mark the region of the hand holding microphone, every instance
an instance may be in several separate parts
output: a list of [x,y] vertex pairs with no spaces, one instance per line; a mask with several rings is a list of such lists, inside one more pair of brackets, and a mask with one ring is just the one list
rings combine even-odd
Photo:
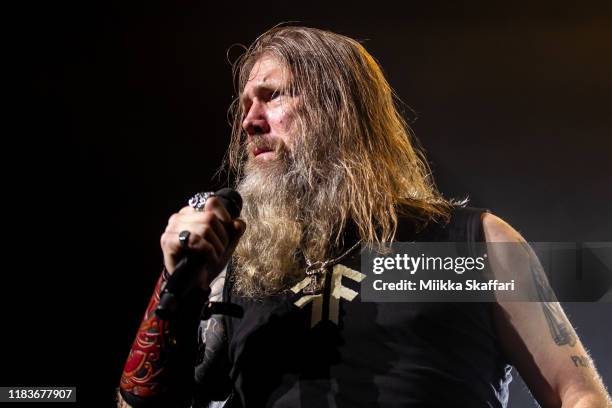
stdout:
[[200,193],[190,200],[190,206],[182,209],[171,217],[161,240],[165,266],[170,275],[167,280],[163,275],[159,278],[126,362],[120,381],[120,397],[132,406],[173,406],[184,395],[189,395],[193,373],[193,363],[197,346],[194,334],[201,317],[202,306],[205,300],[199,293],[189,297],[189,292],[199,287],[207,289],[211,281],[218,275],[229,260],[246,226],[244,222],[238,219],[242,206],[241,195],[230,189],[222,189],[211,196]]
[[166,229],[161,238],[161,245],[166,269],[171,275],[161,295],[160,303],[156,311],[161,318],[169,317],[175,311],[181,298],[192,288],[198,286],[207,290],[211,282],[222,270],[229,260],[246,227],[245,222],[237,218],[241,212],[242,200],[238,193],[230,189],[223,189],[198,203],[197,196],[193,206],[187,206],[171,216]]

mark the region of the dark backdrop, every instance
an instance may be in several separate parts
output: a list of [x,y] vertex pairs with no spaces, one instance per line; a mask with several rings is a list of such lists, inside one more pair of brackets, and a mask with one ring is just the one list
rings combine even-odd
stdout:
[[[192,192],[222,186],[225,180],[212,180],[228,142],[226,110],[234,94],[226,52],[233,43],[250,43],[257,35],[278,22],[294,20],[361,39],[383,67],[392,85],[406,104],[404,111],[429,156],[439,188],[449,197],[470,196],[472,205],[490,208],[532,241],[611,241],[612,97],[612,30],[610,9],[599,5],[562,6],[556,1],[500,7],[483,2],[425,4],[410,1],[399,7],[388,4],[350,5],[279,3],[229,3],[214,8],[207,3],[184,2],[180,5],[124,4],[25,4],[4,14],[12,30],[5,38],[15,75],[5,77],[18,91],[8,102],[4,156],[5,235],[12,244],[5,246],[2,284],[2,385],[76,385],[82,406],[110,406],[125,358],[161,266],[158,240],[168,218]],[[564,304],[608,386],[612,381],[609,345],[612,341],[609,304]],[[534,406],[521,382],[513,383],[512,407]]]

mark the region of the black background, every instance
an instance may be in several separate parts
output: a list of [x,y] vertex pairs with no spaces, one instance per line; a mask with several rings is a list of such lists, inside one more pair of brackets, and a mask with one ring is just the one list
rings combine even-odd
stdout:
[[[9,93],[3,152],[5,246],[2,279],[2,385],[77,385],[80,406],[110,406],[124,360],[162,264],[158,241],[167,219],[195,191],[223,186],[225,179],[212,180],[228,143],[227,108],[234,94],[227,52],[233,43],[249,44],[259,34],[281,21],[295,21],[359,38],[382,65],[390,82],[405,103],[404,112],[428,154],[440,189],[449,197],[470,197],[472,205],[490,208],[532,241],[611,241],[612,145],[612,15],[606,3],[572,6],[550,1],[537,3],[453,2],[403,2],[401,7],[376,1],[369,4],[263,2],[215,4],[190,2],[176,4],[126,3],[22,3],[18,10],[6,10],[5,62],[12,72],[6,77]],[[612,380],[609,345],[612,341],[609,304],[564,304],[608,386]],[[534,406],[521,382],[512,383],[511,407]]]

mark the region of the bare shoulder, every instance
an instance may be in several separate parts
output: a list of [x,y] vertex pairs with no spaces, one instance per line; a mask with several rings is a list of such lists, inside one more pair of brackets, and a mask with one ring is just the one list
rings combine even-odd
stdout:
[[485,236],[487,242],[511,242],[524,241],[523,237],[508,223],[499,217],[491,213],[484,213],[482,219],[482,223]]

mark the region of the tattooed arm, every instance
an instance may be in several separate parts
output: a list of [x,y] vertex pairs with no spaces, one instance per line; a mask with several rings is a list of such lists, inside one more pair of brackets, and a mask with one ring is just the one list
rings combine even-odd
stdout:
[[[172,327],[172,322],[160,320],[153,312],[159,301],[159,296],[164,280],[160,277],[142,322],[122,375],[118,400],[118,408],[131,408],[123,396],[136,406],[143,400],[155,401],[156,406],[172,407],[193,404],[193,407],[207,406],[212,401],[220,401],[226,399],[231,389],[225,330],[221,315],[213,314],[206,319],[200,321],[197,336],[197,353],[193,354],[186,350],[177,355],[176,350],[177,342],[175,338],[177,329]],[[225,280],[225,272],[221,272],[210,285],[209,305],[222,301],[222,293]],[[168,382],[168,377],[178,375],[182,383]],[[186,324],[189,328],[194,321],[192,316]],[[183,396],[176,396],[177,392],[182,392]],[[178,358],[183,361],[171,361]],[[161,396],[161,402],[157,402]]]
[[193,385],[193,368],[196,350],[196,336],[200,313],[208,296],[197,288],[182,302],[180,311],[170,320],[161,319],[154,313],[159,302],[162,289],[167,279],[163,273],[159,278],[128,356],[120,381],[119,407],[141,406],[183,407],[190,403]]
[[555,297],[547,278],[536,255],[519,233],[502,220],[491,214],[485,214],[483,218],[483,226],[487,243],[497,242],[516,243],[511,250],[500,250],[489,244],[489,259],[496,277],[504,280],[515,279],[529,283],[534,302],[510,302],[498,301],[494,307],[494,318],[502,346],[537,400],[544,407],[609,407],[610,398],[596,370],[595,366]]

